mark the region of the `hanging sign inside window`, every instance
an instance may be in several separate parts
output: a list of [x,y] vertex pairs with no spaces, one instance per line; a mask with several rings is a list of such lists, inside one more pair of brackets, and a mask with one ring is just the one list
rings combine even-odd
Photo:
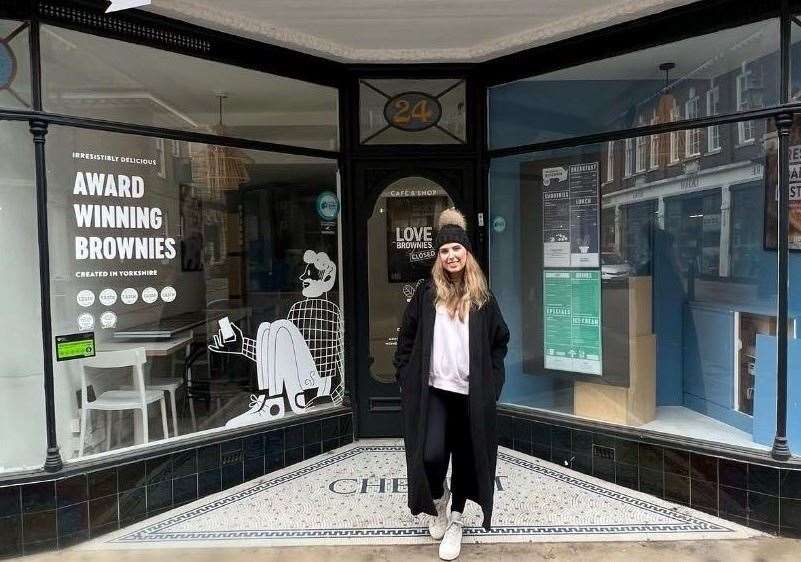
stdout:
[[56,355],[57,361],[63,361],[86,358],[95,356],[95,343],[94,332],[83,332],[74,334],[60,335],[55,337],[56,347]]
[[[801,119],[795,116],[790,133],[790,140],[788,166],[789,181],[788,186],[789,197],[788,208],[788,248],[792,251],[801,251]],[[766,198],[764,224],[764,244],[767,249],[777,249],[779,196],[778,185],[779,181],[778,144],[777,136],[768,135],[769,145],[766,149],[766,164],[764,170],[766,185]]]
[[597,375],[602,375],[601,318],[601,276],[599,271],[571,270],[544,271],[543,309],[544,323],[544,367],[548,369]]
[[436,126],[442,117],[442,107],[437,99],[423,92],[405,92],[390,98],[384,106],[384,115],[387,123],[393,127],[405,131],[418,132]]
[[599,267],[599,168],[597,162],[548,168],[542,169],[544,267]]

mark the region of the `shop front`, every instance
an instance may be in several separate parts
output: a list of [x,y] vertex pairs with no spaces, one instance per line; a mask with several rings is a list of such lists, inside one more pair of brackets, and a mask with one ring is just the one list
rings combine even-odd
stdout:
[[704,3],[485,62],[455,65],[347,65],[133,10],[104,15],[102,2],[12,2],[0,9],[0,280],[6,343],[0,349],[0,529],[0,555],[12,556],[74,544],[348,444],[355,439],[399,436],[400,405],[392,361],[403,310],[433,262],[436,216],[453,204],[465,213],[475,248],[512,333],[498,423],[502,446],[775,534],[801,536],[801,347],[798,336],[801,227],[798,177],[801,149],[801,24],[786,1],[745,8],[737,2]]

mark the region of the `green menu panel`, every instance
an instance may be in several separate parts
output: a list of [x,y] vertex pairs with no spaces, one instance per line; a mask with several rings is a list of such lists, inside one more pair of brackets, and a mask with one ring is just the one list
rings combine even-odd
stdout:
[[602,374],[601,319],[601,271],[571,270],[550,270],[544,272],[543,310],[544,320],[544,368],[564,371],[598,375]]

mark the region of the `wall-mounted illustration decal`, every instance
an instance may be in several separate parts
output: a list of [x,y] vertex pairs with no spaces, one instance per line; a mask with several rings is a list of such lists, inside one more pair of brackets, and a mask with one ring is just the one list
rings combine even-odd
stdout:
[[306,298],[292,305],[286,318],[259,324],[256,340],[245,336],[239,327],[226,317],[219,321],[220,328],[208,348],[211,352],[243,355],[256,363],[259,394],[252,395],[248,411],[229,420],[225,427],[238,427],[284,416],[286,401],[293,413],[299,414],[314,406],[329,403],[341,405],[344,393],[343,360],[343,318],[339,306],[328,298],[327,293],[332,290],[336,281],[337,266],[326,253],[307,250],[302,257],[306,266],[300,278],[303,285],[302,294]]

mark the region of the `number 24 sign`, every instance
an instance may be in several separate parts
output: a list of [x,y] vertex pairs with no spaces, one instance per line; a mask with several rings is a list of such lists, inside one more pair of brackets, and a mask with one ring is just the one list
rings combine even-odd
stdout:
[[412,132],[421,131],[437,125],[442,116],[442,107],[437,99],[425,93],[419,92],[404,92],[389,99],[384,108],[384,115],[388,124],[398,129]]

